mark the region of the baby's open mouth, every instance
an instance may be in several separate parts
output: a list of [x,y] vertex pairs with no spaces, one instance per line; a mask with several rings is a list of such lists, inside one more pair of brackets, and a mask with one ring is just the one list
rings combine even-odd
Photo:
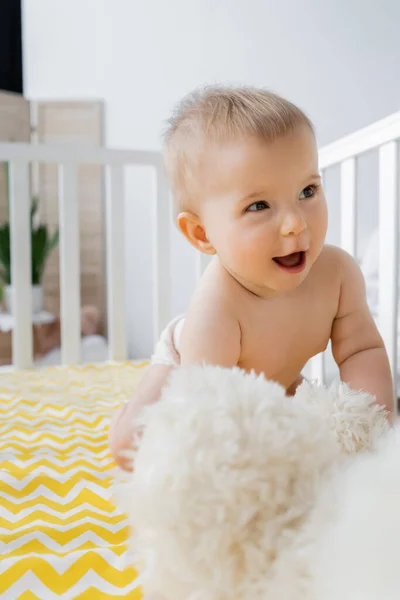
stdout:
[[299,267],[304,263],[305,257],[305,251],[299,251],[285,256],[277,257],[272,258],[278,265],[287,269],[293,269]]

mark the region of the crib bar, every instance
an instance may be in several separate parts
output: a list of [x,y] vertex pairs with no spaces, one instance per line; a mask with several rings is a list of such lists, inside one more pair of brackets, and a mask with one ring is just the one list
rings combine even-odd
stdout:
[[59,169],[59,212],[60,234],[60,291],[61,313],[61,346],[62,364],[67,365],[79,363],[81,358],[80,353],[80,246],[77,171],[76,164],[60,164]]
[[157,166],[160,161],[160,156],[158,151],[140,151],[97,147],[87,144],[37,144],[0,142],[0,162],[7,161],[37,161],[41,163],[61,164],[65,163],[72,164],[120,165],[131,164],[148,166],[151,165]]
[[30,199],[29,162],[18,162],[10,163],[9,175],[10,179],[10,238],[11,266],[11,279],[13,290],[12,310],[14,319],[14,325],[12,339],[12,355],[13,365],[18,369],[31,368],[33,364],[32,339],[32,289],[31,284],[32,278],[31,255]]
[[325,169],[336,164],[340,163],[348,158],[358,156],[375,148],[385,145],[390,142],[400,138],[400,111],[344,137],[320,149],[319,154],[319,160],[321,167]]
[[124,191],[124,168],[120,166],[106,166],[106,252],[107,274],[107,299],[109,360],[121,361],[125,360],[127,355],[126,316],[125,273],[125,252]]
[[379,325],[381,334],[384,340],[389,357],[393,377],[396,378],[397,368],[397,312],[398,290],[398,271],[397,267],[398,245],[398,219],[397,152],[397,142],[390,142],[379,148]]
[[324,383],[324,354],[320,353],[312,358],[310,362],[309,372],[310,374],[310,378],[312,381],[316,381],[321,384]]
[[355,258],[357,250],[357,224],[356,201],[356,159],[353,157],[346,160],[341,163],[341,247]]
[[171,312],[170,308],[171,300],[170,248],[170,240],[169,223],[171,222],[170,215],[170,199],[168,187],[161,163],[156,169],[155,189],[153,207],[153,271],[154,275],[153,292],[153,331],[154,343],[156,343],[162,331],[167,324],[171,317]]

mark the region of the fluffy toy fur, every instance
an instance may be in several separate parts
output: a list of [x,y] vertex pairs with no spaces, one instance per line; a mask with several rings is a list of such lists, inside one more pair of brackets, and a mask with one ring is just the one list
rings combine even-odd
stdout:
[[[160,402],[145,409],[141,418],[143,435],[134,456],[134,473],[118,484],[117,499],[130,520],[132,559],[141,573],[141,580],[145,593],[157,592],[168,600],[251,600],[302,600],[314,597],[313,563],[317,553],[321,527],[336,514],[324,491],[356,453],[375,449],[388,430],[385,414],[368,395],[354,392],[342,383],[327,389],[304,382],[294,398],[287,398],[282,386],[241,370],[206,366],[178,368],[172,376]],[[336,547],[332,543],[325,556],[335,555]]]
[[339,471],[324,493],[317,506],[318,518],[322,523],[326,508],[332,505],[335,498],[335,509],[330,511],[330,518],[325,518],[314,548],[315,558],[312,565],[311,575],[314,597],[325,600],[399,600],[400,593],[400,450],[396,439],[400,432],[397,424],[395,435],[391,436],[373,453],[362,456],[357,460],[351,463],[347,469]]

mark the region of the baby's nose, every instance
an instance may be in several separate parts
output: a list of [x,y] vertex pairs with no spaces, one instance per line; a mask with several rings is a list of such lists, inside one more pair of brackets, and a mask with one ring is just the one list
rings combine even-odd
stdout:
[[285,214],[282,220],[281,225],[281,235],[284,236],[298,235],[307,228],[307,224],[303,217],[299,212],[292,211]]

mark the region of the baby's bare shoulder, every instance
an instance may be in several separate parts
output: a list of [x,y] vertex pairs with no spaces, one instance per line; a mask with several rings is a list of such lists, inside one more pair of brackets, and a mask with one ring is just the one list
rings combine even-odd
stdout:
[[346,251],[336,246],[330,245],[326,245],[321,253],[320,260],[321,258],[321,270],[328,271],[332,275],[336,275],[339,277],[339,281],[341,285],[347,280],[354,277],[360,282],[363,278],[361,269],[355,258]]
[[344,250],[336,246],[330,245],[325,245],[315,265],[313,272],[314,277],[318,280],[330,281],[332,285],[341,286],[345,278],[360,271],[358,264],[350,254]]
[[348,310],[348,306],[357,302],[361,305],[365,305],[365,282],[361,268],[354,257],[344,250],[338,247],[332,246],[326,246],[320,256],[321,261],[319,267],[320,275],[330,282],[327,284],[334,285],[338,292],[338,316]]
[[203,275],[191,299],[187,314],[188,318],[193,314],[198,314],[211,313],[217,315],[224,311],[235,312],[237,294],[234,293],[233,287],[231,282],[232,278],[226,275],[226,272],[215,262],[209,266]]
[[218,364],[222,366],[232,366],[237,364],[240,353],[241,332],[237,312],[237,305],[229,291],[229,286],[216,268],[207,270],[194,294],[187,311],[181,337],[180,348],[182,363],[195,362],[205,362],[209,364]]
[[336,269],[340,269],[342,264],[346,263],[351,256],[344,250],[337,246],[327,244],[323,248],[319,257],[318,262],[325,267],[328,266],[332,267]]

